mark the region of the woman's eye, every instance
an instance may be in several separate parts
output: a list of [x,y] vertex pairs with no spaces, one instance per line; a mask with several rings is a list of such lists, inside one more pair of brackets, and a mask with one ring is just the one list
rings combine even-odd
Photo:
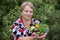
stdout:
[[25,12],[33,13],[33,11],[31,11],[25,10]]
[[33,13],[33,11],[30,11],[30,13]]
[[27,12],[29,11],[24,11]]

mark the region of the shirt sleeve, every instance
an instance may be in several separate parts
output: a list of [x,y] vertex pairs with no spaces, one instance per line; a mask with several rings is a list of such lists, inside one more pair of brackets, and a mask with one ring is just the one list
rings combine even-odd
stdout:
[[18,28],[20,27],[19,24],[14,22],[11,28],[12,30],[12,34],[17,38],[21,36],[22,29]]
[[13,23],[11,27],[12,31],[12,32],[15,36],[17,33],[18,28],[18,24],[17,23]]
[[33,19],[33,23],[31,24],[40,24],[40,21],[34,18]]

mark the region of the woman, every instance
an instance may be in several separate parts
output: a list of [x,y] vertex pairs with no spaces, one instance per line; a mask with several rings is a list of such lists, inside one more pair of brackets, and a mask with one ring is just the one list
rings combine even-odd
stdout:
[[[32,3],[30,2],[23,2],[21,6],[20,7],[21,11],[20,9],[21,13],[21,17],[14,22],[13,23],[12,28],[12,32],[13,40],[33,40],[35,37],[35,35],[27,29],[30,27],[35,23],[39,24],[39,21],[33,18],[32,17],[34,9],[34,7]],[[47,33],[39,37],[40,39],[44,39]]]

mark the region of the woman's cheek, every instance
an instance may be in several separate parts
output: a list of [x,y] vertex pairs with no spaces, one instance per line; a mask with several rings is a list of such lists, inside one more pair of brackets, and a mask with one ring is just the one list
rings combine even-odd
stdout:
[[32,14],[33,16],[33,13]]
[[31,13],[31,18],[33,15],[33,13]]
[[22,15],[24,18],[26,16],[25,12],[23,12]]

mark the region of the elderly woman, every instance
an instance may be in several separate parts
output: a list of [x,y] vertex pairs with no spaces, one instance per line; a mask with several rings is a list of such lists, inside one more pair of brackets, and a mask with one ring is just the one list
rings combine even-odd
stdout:
[[[21,13],[21,17],[17,19],[17,20],[13,22],[12,28],[12,32],[13,40],[33,40],[35,38],[35,34],[34,36],[32,32],[29,31],[31,30],[27,29],[30,27],[35,23],[39,24],[39,21],[33,18],[32,19],[34,8],[33,4],[30,2],[23,2],[21,6],[20,7],[21,11],[20,9]],[[44,39],[47,33],[43,34],[45,35],[39,36],[40,39]]]

